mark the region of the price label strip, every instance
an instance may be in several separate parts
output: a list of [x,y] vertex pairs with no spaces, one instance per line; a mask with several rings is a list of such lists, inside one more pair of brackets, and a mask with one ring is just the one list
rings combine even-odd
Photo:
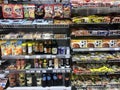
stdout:
[[37,70],[36,73],[41,73],[41,71],[39,70]]
[[30,70],[27,70],[26,73],[30,73]]

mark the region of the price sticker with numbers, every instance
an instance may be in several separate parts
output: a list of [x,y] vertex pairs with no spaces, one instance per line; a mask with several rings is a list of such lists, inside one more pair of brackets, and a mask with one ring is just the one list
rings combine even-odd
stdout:
[[62,72],[60,71],[62,70],[57,70],[58,73]]
[[33,70],[31,70],[31,73],[35,73],[35,71]]
[[31,57],[27,55],[26,54],[25,59],[29,59]]
[[70,71],[71,70],[67,70],[65,71],[69,73]]
[[5,73],[9,73],[8,69],[6,72],[5,70]]
[[36,56],[37,60],[38,59],[42,57],[39,55]]
[[115,48],[116,52],[118,50],[120,50],[119,48]]
[[30,73],[29,69],[28,71],[27,69],[26,73]]
[[58,70],[53,70],[53,73],[56,73],[57,71]]
[[89,51],[94,51],[94,49],[93,48],[89,48]]
[[42,70],[42,73],[46,73],[46,70]]
[[39,70],[37,70],[36,73],[41,73],[41,71]]
[[47,55],[46,58],[51,58],[51,55]]

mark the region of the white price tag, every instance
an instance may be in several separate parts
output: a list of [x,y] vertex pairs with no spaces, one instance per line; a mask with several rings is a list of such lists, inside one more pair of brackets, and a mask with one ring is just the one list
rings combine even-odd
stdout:
[[94,51],[94,49],[93,48],[89,48],[89,51]]
[[60,71],[62,70],[57,70],[58,73],[62,72]]
[[70,55],[66,55],[65,58],[70,58]]
[[56,58],[56,56],[54,55],[52,55],[52,58]]
[[58,71],[54,70],[53,69],[53,73],[56,73]]
[[26,73],[30,73],[29,69],[28,71],[27,69]]
[[5,73],[9,73],[9,71],[5,71]]
[[65,73],[65,70],[62,70],[62,73]]
[[34,69],[33,71],[32,69],[31,73],[35,73]]
[[42,57],[39,55],[37,55],[36,58],[38,58],[38,59]]
[[41,73],[41,71],[36,71],[36,73]]
[[69,73],[70,71],[71,70],[67,70],[65,71]]
[[51,55],[47,55],[46,58],[51,58]]
[[27,55],[26,54],[25,59],[29,59],[31,57]]
[[46,70],[42,70],[42,73],[46,73]]
[[115,50],[120,50],[119,48],[115,48]]

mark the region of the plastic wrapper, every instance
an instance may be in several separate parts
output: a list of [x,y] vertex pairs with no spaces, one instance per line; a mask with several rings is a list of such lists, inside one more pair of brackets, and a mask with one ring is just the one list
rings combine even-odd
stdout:
[[45,5],[44,8],[45,13],[44,18],[53,18],[54,13],[53,10],[54,9],[53,5]]
[[54,7],[54,18],[63,18],[63,8],[62,4],[55,4]]
[[14,6],[13,4],[13,12],[14,18],[23,18],[23,6],[19,4],[15,4]]

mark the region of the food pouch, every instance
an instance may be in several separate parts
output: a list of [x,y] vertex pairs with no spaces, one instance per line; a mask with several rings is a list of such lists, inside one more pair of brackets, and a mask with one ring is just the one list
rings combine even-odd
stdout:
[[12,4],[4,4],[3,6],[2,4],[3,17],[6,18],[13,18],[12,9]]
[[71,6],[68,4],[64,4],[63,7],[63,12],[64,18],[70,18],[71,14]]
[[36,19],[43,18],[44,14],[44,6],[42,5],[35,5],[35,17]]
[[23,18],[23,6],[20,4],[16,4],[14,5],[13,6],[13,12],[14,18]]
[[63,18],[63,5],[61,4],[55,4],[54,7],[54,18]]
[[45,13],[44,18],[53,18],[53,5],[45,5],[44,8]]

